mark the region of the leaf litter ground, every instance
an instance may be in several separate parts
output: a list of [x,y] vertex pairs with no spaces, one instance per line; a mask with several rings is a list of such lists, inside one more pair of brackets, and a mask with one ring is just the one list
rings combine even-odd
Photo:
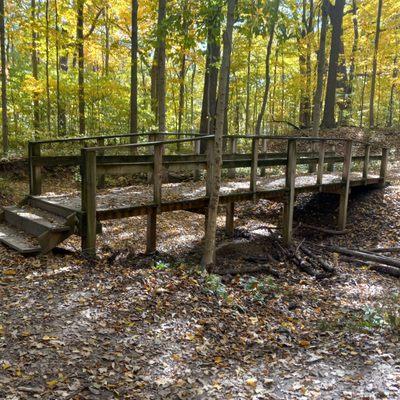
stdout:
[[[400,362],[398,314],[399,310],[399,280],[337,260],[338,275],[320,281],[301,273],[291,265],[281,264],[279,279],[263,274],[219,277],[202,273],[195,267],[200,257],[204,216],[187,212],[174,212],[160,216],[159,252],[151,257],[144,255],[145,218],[137,217],[106,223],[100,242],[100,259],[92,264],[73,251],[80,246],[76,237],[68,241],[61,252],[36,258],[25,258],[0,247],[0,399],[343,399],[393,399],[400,398]],[[354,248],[392,247],[400,244],[400,186],[395,183],[383,191],[353,193],[350,203],[348,233],[342,237],[317,234],[299,226],[295,236],[317,243],[334,244]],[[265,228],[279,223],[280,205],[262,201],[238,204],[234,245],[223,235],[223,215],[219,219],[218,242],[223,251],[218,254],[221,264],[240,267],[244,254],[257,255],[268,250]],[[338,204],[334,197],[301,196],[296,203],[295,218],[297,222],[334,227]],[[21,182],[12,182],[23,193],[26,189]],[[14,196],[3,197],[4,204],[14,201]]]

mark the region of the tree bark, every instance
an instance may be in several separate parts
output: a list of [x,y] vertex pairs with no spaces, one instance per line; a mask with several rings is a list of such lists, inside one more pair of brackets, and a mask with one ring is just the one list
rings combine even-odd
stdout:
[[84,71],[84,37],[83,33],[84,21],[84,4],[85,0],[77,0],[77,35],[76,33],[77,41],[78,63],[78,101],[79,123],[79,134],[83,136],[85,135],[85,122],[85,104]]
[[349,79],[348,83],[349,89],[348,108],[348,112],[349,116],[351,116],[353,109],[354,84],[356,68],[356,58],[358,50],[359,36],[359,30],[357,12],[358,14],[358,8],[356,0],[353,0],[353,7],[352,11],[353,15],[353,44],[352,48],[350,65],[349,70]]
[[226,101],[227,95],[226,90],[230,72],[230,61],[232,45],[232,37],[236,4],[236,0],[227,0],[228,6],[226,28],[223,37],[223,53],[219,81],[216,120],[214,148],[214,163],[212,180],[212,184],[208,209],[208,215],[206,228],[206,232],[204,240],[204,251],[202,261],[203,267],[208,267],[215,262],[215,249],[216,227],[219,199],[219,194],[221,179],[223,133],[225,116]]
[[[130,100],[130,133],[137,133],[138,129],[138,61],[138,0],[132,0],[131,21],[131,77]],[[136,143],[138,138],[134,134],[131,138],[131,143]]]
[[379,48],[379,44],[381,28],[380,29],[381,24],[382,8],[383,4],[383,0],[378,0],[378,6],[376,23],[376,27],[374,43],[374,48],[372,69],[371,82],[370,98],[369,109],[369,124],[370,128],[373,128],[375,124],[374,111],[374,105],[376,84],[377,66],[377,57]]
[[3,152],[6,156],[9,150],[8,118],[7,97],[7,62],[6,58],[5,35],[5,13],[4,0],[0,0],[0,33],[1,63],[1,86],[2,124],[2,142]]
[[335,115],[336,95],[337,83],[338,63],[341,46],[342,27],[344,10],[345,0],[336,0],[335,4],[333,7],[329,0],[324,0],[328,11],[333,28],[332,34],[330,55],[328,77],[326,91],[324,113],[322,122],[322,126],[326,128],[332,128],[336,126]]
[[394,95],[396,87],[396,81],[398,76],[397,55],[394,58],[394,63],[392,75],[393,80],[391,85],[389,101],[389,107],[387,123],[387,127],[392,127],[393,125],[394,102]]
[[158,124],[158,128],[160,132],[166,132],[166,83],[165,78],[166,56],[166,27],[165,23],[166,13],[166,8],[167,0],[159,0],[158,14],[158,18],[157,53],[157,106]]
[[325,69],[326,61],[326,41],[328,22],[328,16],[325,4],[322,4],[322,13],[321,24],[320,39],[319,48],[317,56],[317,82],[314,97],[313,115],[313,119],[312,128],[314,133],[318,133],[319,129],[321,115],[322,103],[323,85]]
[[[217,100],[218,71],[219,73],[218,65],[220,58],[220,31],[221,27],[220,16],[221,11],[219,5],[214,6],[207,19],[207,28],[208,26],[207,37],[206,66],[204,78],[204,84],[202,105],[201,114],[200,125],[199,129],[200,133],[205,135],[214,133],[215,127]],[[205,144],[201,142],[201,152],[205,153]]]
[[[37,41],[37,34],[35,25],[36,23],[36,0],[31,0],[31,5],[32,43],[31,57],[32,67],[32,75],[35,81],[35,86],[38,82],[38,64]],[[40,119],[39,102],[39,98],[38,93],[36,88],[34,88],[33,97],[33,122],[35,138],[38,135],[40,127]]]
[[269,38],[267,44],[267,49],[265,61],[265,83],[263,97],[260,111],[258,115],[257,120],[255,131],[255,135],[260,135],[261,131],[262,123],[264,117],[267,104],[270,85],[271,78],[270,75],[270,61],[274,36],[275,28],[280,2],[280,0],[274,0],[271,16],[270,24],[269,29]]
[[51,112],[50,89],[49,66],[49,0],[46,0],[45,13],[46,25],[45,44],[46,62],[45,66],[46,78],[46,100],[47,108],[46,106],[47,133],[50,134],[51,128]]

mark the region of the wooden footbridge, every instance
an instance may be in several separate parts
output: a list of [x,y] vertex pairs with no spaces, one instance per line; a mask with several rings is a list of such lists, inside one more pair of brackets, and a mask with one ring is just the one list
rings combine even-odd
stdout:
[[[96,236],[101,232],[101,221],[147,214],[147,252],[156,250],[157,214],[179,210],[186,210],[206,214],[209,193],[213,184],[211,172],[214,164],[214,135],[151,133],[146,134],[114,135],[37,141],[29,143],[29,161],[30,193],[20,206],[4,207],[0,229],[0,241],[22,253],[29,254],[46,253],[73,234],[81,236],[83,251],[92,257],[96,252]],[[359,186],[373,188],[385,185],[388,157],[388,149],[376,144],[333,138],[231,135],[224,137],[223,171],[225,179],[220,191],[220,204],[226,208],[226,231],[231,236],[234,228],[234,206],[236,202],[266,199],[284,204],[282,227],[283,240],[289,245],[292,239],[293,213],[296,195],[302,193],[324,192],[335,193],[340,196],[338,227],[342,231],[346,226],[348,198],[351,188]],[[58,195],[42,193],[42,176],[46,167],[75,166],[79,167],[82,190],[74,195]],[[119,176],[145,174],[151,175],[152,192],[150,196],[138,191],[129,192],[129,188],[112,193],[102,190],[107,175]],[[165,178],[171,170],[183,172],[193,177],[193,183],[167,184]],[[378,171],[378,175],[372,175],[370,171]],[[131,143],[134,137],[138,143]]]

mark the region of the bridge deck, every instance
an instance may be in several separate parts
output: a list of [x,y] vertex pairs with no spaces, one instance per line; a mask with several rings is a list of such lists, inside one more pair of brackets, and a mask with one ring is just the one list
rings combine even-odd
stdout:
[[[99,190],[96,199],[96,209],[99,220],[118,218],[123,216],[148,214],[148,209],[154,207],[152,185],[139,185],[103,190]],[[223,181],[221,187],[221,203],[225,204],[234,201],[241,201],[264,198],[282,202],[285,194],[285,178],[275,177],[271,178],[265,177],[257,177],[257,189],[254,193],[250,191],[248,178],[236,178]],[[160,212],[200,208],[207,205],[206,189],[203,182],[181,182],[179,183],[163,183],[163,200],[160,208]],[[324,173],[322,185],[316,184],[317,174],[309,174],[296,177],[296,192],[301,193],[324,191],[329,192],[341,189],[342,177],[341,173]],[[49,193],[45,195],[34,197],[50,204],[68,209],[75,212],[81,212],[81,197],[79,192],[59,195]],[[378,175],[369,175],[368,180],[364,180],[361,173],[353,172],[351,176],[351,187],[378,184],[380,180]]]

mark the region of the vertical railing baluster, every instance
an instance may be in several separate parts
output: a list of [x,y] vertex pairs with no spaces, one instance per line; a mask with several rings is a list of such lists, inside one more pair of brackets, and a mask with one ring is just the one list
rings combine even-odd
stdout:
[[319,144],[319,157],[317,173],[317,185],[322,185],[323,181],[324,164],[325,160],[325,156],[326,142],[325,140],[321,140]]
[[42,195],[42,169],[40,165],[35,165],[33,157],[41,157],[41,144],[34,142],[29,142],[28,146],[29,170],[30,195]]
[[252,139],[252,148],[251,155],[252,157],[251,162],[250,183],[250,190],[255,196],[257,189],[257,179],[258,157],[259,138],[255,137],[253,138]]
[[343,188],[340,194],[339,214],[338,221],[338,228],[343,231],[345,229],[347,220],[348,201],[350,190],[351,173],[352,161],[353,142],[347,139],[345,146],[345,150],[343,166],[342,179]]

